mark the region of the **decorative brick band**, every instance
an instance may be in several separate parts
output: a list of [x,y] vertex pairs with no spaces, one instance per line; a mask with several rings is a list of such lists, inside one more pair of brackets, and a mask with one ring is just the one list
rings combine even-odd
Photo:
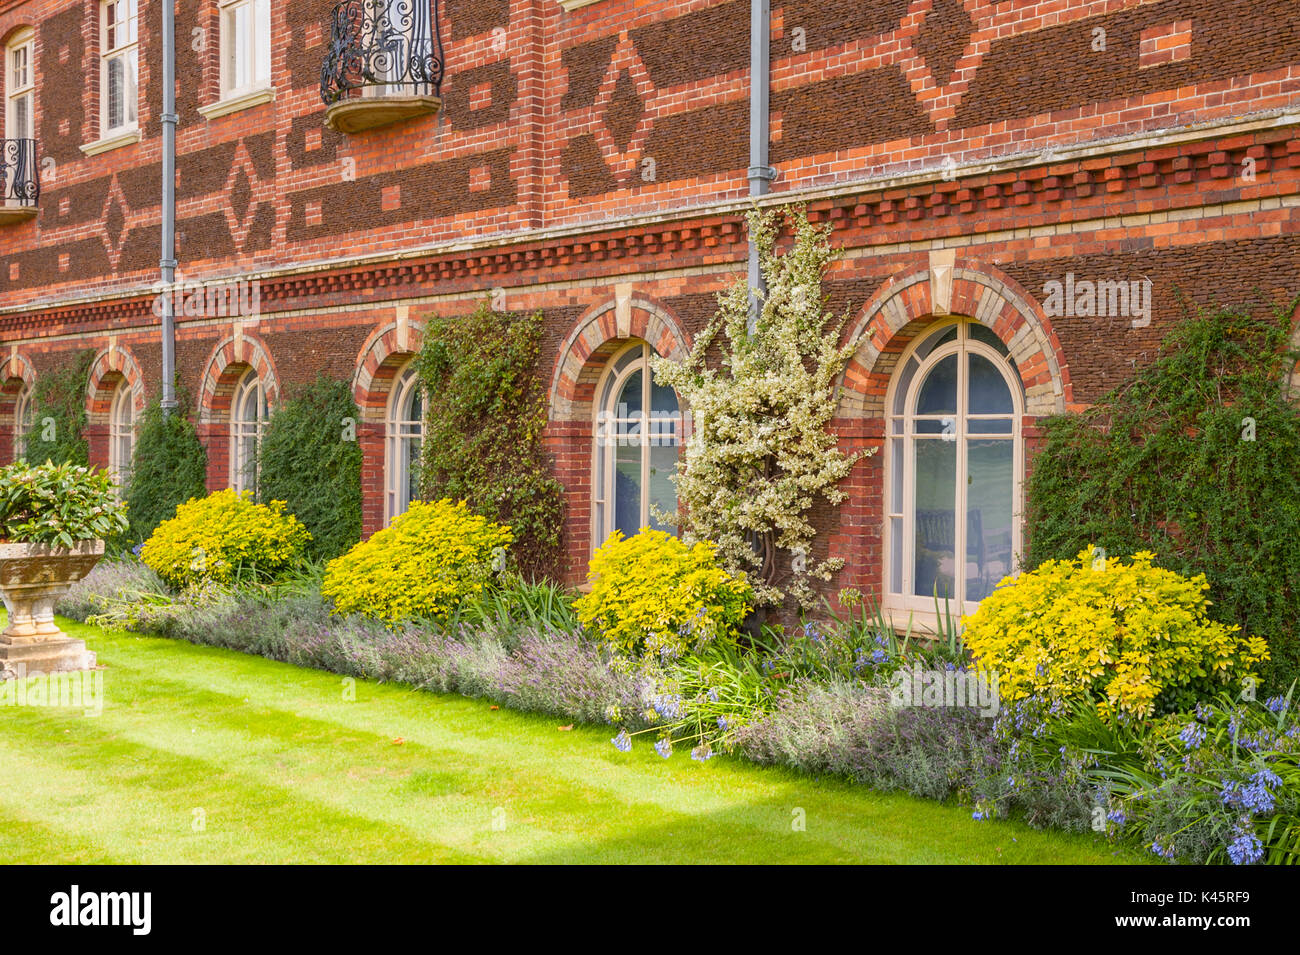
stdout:
[[643,339],[661,356],[678,359],[686,357],[690,340],[678,319],[662,306],[643,298],[633,298],[630,286],[619,286],[615,300],[594,308],[579,319],[562,346],[553,371],[549,404],[551,421],[589,420],[595,387],[605,360],[629,339]]
[[375,423],[384,423],[392,383],[399,369],[418,353],[422,347],[424,324],[410,321],[400,318],[373,331],[358,354],[353,382],[353,393],[363,421]]
[[890,278],[869,301],[851,331],[863,341],[842,376],[838,417],[884,417],[884,397],[897,360],[908,341],[936,319],[949,314],[971,318],[990,328],[1005,343],[1016,365],[1025,391],[1025,414],[1035,417],[1064,412],[1073,401],[1073,391],[1063,351],[1042,308],[1020,285],[996,267],[959,255],[936,253],[928,265],[901,272]]
[[111,409],[113,396],[120,382],[124,379],[132,391],[132,404],[137,418],[143,412],[146,402],[143,375],[135,358],[128,347],[111,344],[96,355],[91,364],[86,394],[86,405],[89,426],[107,426],[110,422]]
[[248,367],[254,369],[264,386],[268,405],[274,406],[279,400],[279,377],[269,351],[263,342],[251,333],[242,330],[223,339],[214,347],[205,365],[199,392],[199,411],[201,424],[228,422],[235,385]]

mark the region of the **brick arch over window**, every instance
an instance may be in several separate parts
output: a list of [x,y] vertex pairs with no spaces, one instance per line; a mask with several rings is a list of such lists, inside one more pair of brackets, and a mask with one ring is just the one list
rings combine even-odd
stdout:
[[19,398],[24,390],[30,391],[34,387],[36,378],[33,366],[25,356],[15,352],[0,363],[0,461],[11,462],[16,458],[15,431],[17,424],[15,417]]
[[617,299],[588,311],[578,320],[563,344],[552,373],[549,404],[550,422],[579,420],[591,423],[591,405],[595,387],[606,360],[631,339],[645,340],[660,356],[682,359],[686,356],[690,341],[678,320],[665,308],[644,298],[631,298],[621,307]]
[[383,527],[385,518],[386,468],[386,426],[388,405],[397,374],[418,354],[422,346],[424,325],[418,322],[403,324],[392,322],[374,330],[363,345],[358,355],[353,381],[353,394],[360,413],[356,428],[357,439],[362,451],[362,502],[363,536],[368,536]]
[[95,467],[108,468],[110,460],[109,438],[111,412],[114,394],[124,380],[132,393],[132,405],[137,422],[144,411],[146,400],[143,375],[133,354],[125,346],[114,346],[100,351],[91,362],[86,395],[87,424],[85,434],[88,443],[89,463]]
[[236,387],[243,376],[250,368],[255,370],[265,389],[268,406],[274,408],[280,397],[279,377],[268,347],[258,337],[245,333],[225,337],[213,348],[205,365],[200,383],[198,399],[199,424],[197,429],[208,455],[207,487],[210,492],[230,486],[231,422],[231,407]]
[[597,306],[580,317],[565,339],[553,369],[549,401],[549,419],[542,439],[555,462],[555,473],[565,492],[566,508],[564,580],[578,583],[584,579],[590,546],[591,527],[593,444],[595,391],[608,359],[631,341],[642,340],[661,356],[682,359],[687,355],[691,343],[679,320],[663,307],[647,299],[634,297],[620,302],[616,300]]
[[[928,266],[893,275],[870,300],[853,326],[853,334],[863,334],[863,341],[841,378],[839,417],[880,419],[884,413],[884,398],[899,355],[914,336],[936,321],[950,315],[971,318],[987,326],[1007,345],[1024,385],[1026,416],[1040,417],[1066,411],[1073,403],[1073,390],[1065,357],[1045,312],[1020,285],[994,266],[958,256],[951,268],[951,292],[941,287],[937,276]],[[935,300],[948,295],[946,307]]]

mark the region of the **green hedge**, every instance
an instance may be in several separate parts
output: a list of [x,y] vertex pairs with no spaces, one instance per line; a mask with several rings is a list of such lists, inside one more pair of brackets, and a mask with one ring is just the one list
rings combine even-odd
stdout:
[[359,415],[349,383],[321,377],[311,384],[299,387],[272,413],[259,449],[258,497],[261,501],[284,500],[290,513],[297,517],[313,536],[307,554],[314,559],[330,559],[340,555],[360,540],[362,515],[361,472],[362,453],[355,436]]
[[207,457],[192,421],[184,411],[189,403],[180,395],[177,410],[170,416],[164,415],[157,400],[150,403],[137,427],[130,481],[126,495],[130,523],[129,536],[134,543],[146,541],[161,522],[174,517],[178,506],[193,498],[203,498],[206,494]]
[[428,397],[421,466],[421,489],[424,500],[465,499],[476,513],[510,526],[515,537],[510,552],[522,573],[534,578],[554,573],[561,551],[563,493],[540,440],[546,421],[546,394],[536,370],[542,327],[542,314],[522,315],[494,312],[486,299],[471,316],[434,318],[426,328],[418,369]]
[[84,465],[88,464],[88,444],[84,435],[86,424],[86,391],[89,380],[89,370],[95,354],[93,350],[80,351],[68,364],[38,376],[33,393],[33,425],[25,436],[25,460],[37,464],[48,461]]
[[1265,672],[1266,683],[1283,690],[1300,671],[1300,416],[1282,388],[1298,357],[1287,350],[1292,304],[1263,315],[1244,308],[1205,309],[1188,317],[1164,340],[1158,360],[1084,414],[1058,417],[1047,421],[1045,446],[1036,457],[1026,490],[1029,567],[1050,558],[1069,559],[1086,547],[1100,546],[1113,556],[1145,549],[1155,552],[1159,564],[1186,576],[1204,572],[1211,585],[1212,616],[1266,639],[1273,657]]

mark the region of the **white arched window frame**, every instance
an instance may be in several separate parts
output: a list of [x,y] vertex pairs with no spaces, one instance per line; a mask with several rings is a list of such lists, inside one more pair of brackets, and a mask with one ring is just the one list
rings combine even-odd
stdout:
[[113,394],[110,406],[109,423],[109,470],[111,478],[121,494],[129,481],[131,468],[135,430],[135,419],[133,393],[128,383],[124,380],[119,382]]
[[255,370],[250,368],[241,377],[235,388],[231,409],[231,469],[230,486],[238,492],[249,491],[256,497],[257,484],[258,452],[262,435],[269,416],[269,410],[265,389]]
[[646,526],[675,533],[675,528],[662,524],[654,515],[655,508],[670,514],[677,508],[676,490],[672,480],[686,434],[677,396],[672,389],[654,383],[649,363],[650,347],[642,341],[625,347],[610,359],[597,387],[595,404],[592,521],[592,550],[600,546],[615,529],[630,537]]
[[13,422],[14,428],[13,440],[14,460],[16,461],[24,458],[26,451],[26,438],[34,423],[34,412],[33,389],[24,384],[15,401]]
[[1015,560],[1021,549],[1023,446],[1021,430],[1024,401],[1018,372],[1006,349],[990,329],[970,320],[942,322],[921,334],[902,354],[886,395],[886,445],[883,546],[883,605],[897,625],[911,618],[923,625],[934,625],[937,593],[939,614],[949,609],[954,617],[971,612],[1002,578],[1016,571]]
[[400,370],[391,389],[386,415],[385,438],[385,524],[406,511],[418,493],[418,475],[424,432],[425,396],[413,361]]

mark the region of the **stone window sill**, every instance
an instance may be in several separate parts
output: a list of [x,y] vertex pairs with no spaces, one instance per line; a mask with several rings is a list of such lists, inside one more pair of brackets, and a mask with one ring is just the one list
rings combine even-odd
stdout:
[[198,112],[207,119],[213,119],[264,104],[273,101],[275,97],[275,88],[265,88],[227,97],[217,102],[199,107]]
[[113,134],[102,138],[91,143],[80,145],[80,150],[87,156],[94,156],[111,150],[138,143],[142,137],[139,128]]

